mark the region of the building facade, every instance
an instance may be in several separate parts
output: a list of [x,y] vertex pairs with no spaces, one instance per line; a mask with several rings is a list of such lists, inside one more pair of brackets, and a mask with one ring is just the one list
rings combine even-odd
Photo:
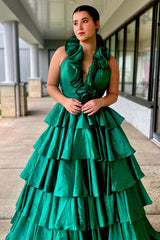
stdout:
[[160,82],[159,80],[160,76],[159,72],[160,66],[160,1],[152,1],[118,27],[106,38],[106,45],[110,50],[111,55],[115,57],[118,63],[120,72],[119,91],[119,98],[116,104],[112,107],[125,117],[125,119],[138,129],[149,138],[153,138],[160,143]]
[[[119,93],[119,97],[117,102],[111,106],[121,114],[130,123],[149,138],[155,139],[155,141],[160,142],[160,85],[159,81],[160,57],[160,0],[123,0],[109,1],[92,2],[98,6],[102,13],[101,18],[103,24],[100,29],[100,33],[105,40],[110,52],[116,59],[118,63],[120,72]],[[25,34],[21,24],[19,24],[20,34],[19,42],[20,74],[20,81],[28,83],[28,78],[33,75],[31,70],[32,66],[31,59],[34,60],[35,54],[30,57],[31,53],[31,49],[36,50],[35,43],[38,47],[38,64],[34,70],[38,69],[38,76],[42,79],[43,85],[43,93],[46,93],[46,84],[48,73],[49,62],[57,47],[64,45],[65,39],[60,37],[63,32],[67,32],[71,28],[66,27],[65,31],[61,30],[60,25],[55,24],[56,21],[63,23],[60,15],[55,14],[59,11],[54,12],[55,16],[53,17],[53,11],[56,5],[51,6],[50,19],[47,12],[49,2],[37,3],[37,7],[32,6],[32,8],[27,7],[27,4],[22,6],[22,1],[17,3],[14,7],[8,0],[6,11],[7,15],[11,14],[10,18],[13,18],[12,14],[15,13],[15,20],[19,19],[19,22],[23,23],[26,27]],[[4,82],[6,78],[4,42],[3,35],[3,27],[0,23],[0,57],[1,75],[0,82]],[[40,22],[46,28],[50,26],[48,34],[43,35],[38,27]],[[43,10],[43,14],[47,17],[45,22],[40,13],[39,15],[37,9]],[[19,8],[21,8],[23,14],[20,14]],[[46,14],[44,10],[44,4],[46,7]],[[8,12],[8,7],[13,13]],[[70,17],[71,13],[66,12]],[[68,3],[68,8],[72,12]],[[67,8],[62,8],[63,12]],[[3,21],[6,21],[6,17],[4,17]],[[65,15],[68,21],[68,15]],[[35,14],[38,14],[36,19]],[[27,29],[30,29],[29,34]],[[33,36],[31,38],[31,32]],[[22,40],[23,38],[26,42]]]

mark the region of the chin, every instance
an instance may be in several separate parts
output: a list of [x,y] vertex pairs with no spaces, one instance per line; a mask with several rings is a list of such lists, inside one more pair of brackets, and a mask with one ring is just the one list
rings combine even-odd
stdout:
[[87,36],[78,36],[78,38],[77,36],[78,40],[82,41],[82,42],[90,40],[91,39]]
[[82,40],[86,39],[86,38],[83,34],[83,36],[76,35],[77,39],[81,41]]

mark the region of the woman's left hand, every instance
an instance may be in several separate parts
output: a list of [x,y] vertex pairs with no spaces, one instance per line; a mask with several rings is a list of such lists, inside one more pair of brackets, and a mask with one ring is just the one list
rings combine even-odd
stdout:
[[101,107],[101,103],[100,99],[94,99],[90,100],[83,105],[82,104],[81,110],[84,114],[89,113],[88,116],[89,116],[97,112],[102,106]]

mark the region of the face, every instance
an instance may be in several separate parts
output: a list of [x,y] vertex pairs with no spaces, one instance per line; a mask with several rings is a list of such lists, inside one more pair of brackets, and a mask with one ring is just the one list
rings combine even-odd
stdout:
[[87,11],[82,11],[78,12],[75,12],[73,16],[73,27],[74,33],[78,39],[78,40],[82,41],[86,41],[90,40],[96,36],[96,29],[100,28],[99,27],[99,22],[98,20],[95,24],[93,20],[93,19]]

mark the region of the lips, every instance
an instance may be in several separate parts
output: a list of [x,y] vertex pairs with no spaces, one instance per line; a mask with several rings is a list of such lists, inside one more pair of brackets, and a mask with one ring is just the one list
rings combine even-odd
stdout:
[[84,32],[79,32],[78,34],[81,36],[85,34]]

